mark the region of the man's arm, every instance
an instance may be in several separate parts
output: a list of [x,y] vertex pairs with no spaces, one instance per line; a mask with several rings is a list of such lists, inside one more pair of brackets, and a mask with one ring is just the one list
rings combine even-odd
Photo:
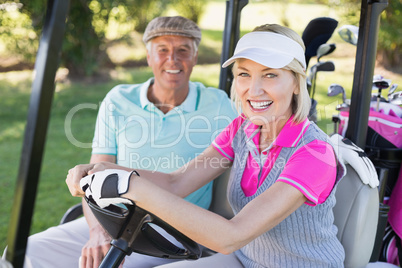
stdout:
[[[90,238],[82,250],[81,257],[81,267],[98,267],[104,257],[108,251],[110,247],[110,243],[111,239],[110,237],[99,223],[96,218],[93,214],[85,200],[83,198],[82,203],[84,215],[89,226]],[[90,163],[92,164],[100,162],[107,162],[116,163],[116,156],[112,155],[100,154],[94,154],[91,156]]]

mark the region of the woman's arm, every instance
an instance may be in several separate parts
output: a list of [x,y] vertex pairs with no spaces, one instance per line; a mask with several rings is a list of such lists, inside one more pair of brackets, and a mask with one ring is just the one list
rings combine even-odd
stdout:
[[[263,193],[257,197],[246,206],[232,219],[228,220],[218,215],[187,202],[180,197],[157,185],[153,182],[157,179],[146,177],[155,173],[142,172],[139,177],[135,175],[131,176],[129,191],[123,197],[131,199],[139,206],[153,213],[197,242],[214,250],[226,254],[230,253],[242,247],[257,237],[275,226],[303,204],[306,200],[305,196],[298,190],[289,184],[282,182],[277,182]],[[172,173],[179,177],[188,178],[183,183],[182,189],[197,187],[206,183],[209,179],[202,178],[218,176],[223,170],[220,166],[227,167],[225,162],[219,163],[223,158],[213,147],[209,147],[204,153],[192,161],[188,167]],[[69,187],[72,182],[68,180]]]
[[[169,174],[160,172],[138,169],[135,170],[143,177],[162,188],[172,193],[181,197],[185,197],[200,188],[220,175],[228,168],[231,166],[232,162],[224,157],[211,145],[203,151],[204,152],[177,170]],[[78,165],[69,170],[66,181],[70,191],[73,196],[83,196],[84,193],[80,187],[79,183],[82,178],[88,174],[90,174],[107,169],[122,169],[128,171],[132,171],[132,169],[108,162],[102,162],[94,164],[88,164]]]
[[198,207],[154,185],[144,176],[139,177],[132,175],[130,183],[129,192],[122,196],[132,200],[139,206],[153,213],[192,239],[197,242],[211,249],[224,254],[229,254],[239,249],[247,244],[254,239],[275,226],[283,220],[304,203],[306,199],[304,195],[294,187],[282,182],[276,183],[252,201],[240,211],[240,213],[230,220],[224,218],[207,210]]

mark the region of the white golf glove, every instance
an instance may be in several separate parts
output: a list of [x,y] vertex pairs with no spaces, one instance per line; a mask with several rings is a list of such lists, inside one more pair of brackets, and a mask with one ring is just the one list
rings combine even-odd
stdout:
[[119,197],[123,194],[127,193],[129,186],[131,173],[135,173],[138,177],[139,175],[136,171],[128,172],[124,170],[114,169],[108,169],[87,176],[81,179],[80,186],[83,190],[85,194],[88,199],[93,199],[99,207],[104,208],[112,204],[117,204],[121,203],[130,204],[134,203],[130,200],[125,198]]
[[364,184],[368,184],[370,187],[375,188],[379,186],[379,182],[375,167],[367,155],[363,150],[348,139],[343,137],[339,134],[335,134],[331,136],[331,141],[333,142],[335,149],[338,153],[338,156],[342,159],[345,164],[349,164],[357,173]]

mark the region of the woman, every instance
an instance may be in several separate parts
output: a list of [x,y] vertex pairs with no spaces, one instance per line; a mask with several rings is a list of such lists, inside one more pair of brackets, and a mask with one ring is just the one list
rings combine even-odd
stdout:
[[[230,263],[229,267],[343,267],[344,251],[336,236],[337,229],[333,223],[332,209],[335,203],[334,189],[344,173],[344,169],[338,162],[327,135],[307,119],[310,103],[306,86],[304,46],[300,37],[290,29],[277,25],[263,25],[241,38],[232,57],[222,65],[226,67],[233,63],[233,75],[232,95],[237,106],[242,109],[242,114],[229,125],[201,155],[182,168],[170,174],[154,173],[137,169],[137,173],[118,170],[119,181],[115,198],[101,199],[100,189],[106,177],[118,169],[126,169],[107,163],[77,166],[68,173],[67,183],[72,194],[78,196],[90,194],[102,207],[112,203],[133,201],[139,206],[155,214],[195,241],[221,254],[191,262],[170,264],[164,267],[223,267],[222,263]],[[182,198],[209,182],[231,166],[231,173],[228,188],[228,199],[236,216],[229,220],[186,202]],[[105,170],[86,177],[80,181],[81,177],[101,170]]]

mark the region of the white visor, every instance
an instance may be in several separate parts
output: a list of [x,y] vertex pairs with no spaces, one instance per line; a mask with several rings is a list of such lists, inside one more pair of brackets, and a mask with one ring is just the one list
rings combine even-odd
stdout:
[[256,31],[244,35],[238,42],[233,56],[226,61],[222,66],[224,68],[228,66],[237,59],[242,58],[248,59],[270,68],[280,69],[286,66],[294,59],[298,60],[305,70],[306,68],[306,64],[304,50],[300,45],[300,44],[290,38],[280,34],[269,32]]

